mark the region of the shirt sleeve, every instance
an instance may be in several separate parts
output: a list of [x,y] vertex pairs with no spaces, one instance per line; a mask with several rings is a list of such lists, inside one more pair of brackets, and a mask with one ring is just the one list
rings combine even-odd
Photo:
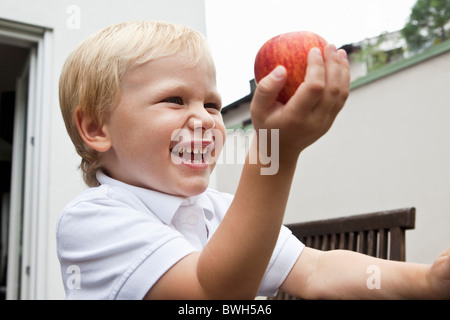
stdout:
[[275,296],[299,257],[304,248],[304,244],[297,239],[287,227],[282,226],[280,232],[277,243],[258,291],[258,295],[263,296]]
[[[183,237],[179,232],[166,225],[151,213],[135,209],[119,201],[103,198],[98,198],[94,201],[81,201],[64,210],[58,223],[57,235],[58,251],[67,299],[142,299],[148,291],[165,272],[178,261],[195,250]],[[70,273],[76,269],[78,274]]]

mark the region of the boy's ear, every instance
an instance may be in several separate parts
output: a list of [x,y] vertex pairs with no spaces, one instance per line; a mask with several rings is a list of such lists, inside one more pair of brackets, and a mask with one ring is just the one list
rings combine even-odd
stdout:
[[104,152],[108,151],[111,147],[111,143],[110,138],[107,132],[103,126],[93,119],[85,114],[83,112],[80,107],[77,107],[74,114],[74,120],[79,133],[86,145],[95,150],[99,152]]

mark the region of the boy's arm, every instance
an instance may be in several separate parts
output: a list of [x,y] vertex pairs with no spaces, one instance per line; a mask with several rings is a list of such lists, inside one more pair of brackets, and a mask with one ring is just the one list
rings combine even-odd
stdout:
[[[189,255],[177,263],[163,275],[147,294],[146,298],[167,299],[204,299],[208,298],[225,299],[254,299],[270,259],[278,237],[295,169],[300,152],[319,138],[327,131],[345,102],[349,91],[349,68],[347,59],[342,51],[338,52],[334,46],[327,46],[323,60],[320,50],[313,50],[309,53],[307,76],[305,81],[286,105],[276,102],[276,97],[286,81],[286,70],[281,66],[259,82],[251,106],[252,119],[257,135],[260,129],[279,129],[279,169],[276,175],[261,175],[262,164],[249,164],[248,159],[244,166],[235,197],[221,224],[203,250]],[[258,147],[254,142],[252,148]]]
[[227,213],[217,230],[201,252],[195,252],[182,259],[163,275],[161,279],[154,285],[147,295],[147,299],[254,299],[278,238],[291,181],[295,168],[295,164],[281,166],[277,174],[272,176],[261,176],[259,165],[251,165],[245,164],[237,191],[233,201]]
[[321,251],[309,248],[305,248],[302,254],[296,263],[280,289],[294,296],[307,299],[417,299],[450,298],[450,248],[443,252],[432,266],[380,259],[350,251],[342,250]]

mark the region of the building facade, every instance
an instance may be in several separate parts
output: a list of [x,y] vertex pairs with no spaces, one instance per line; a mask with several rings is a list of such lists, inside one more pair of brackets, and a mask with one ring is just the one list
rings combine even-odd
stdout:
[[[352,81],[350,95],[344,108],[327,134],[301,154],[285,216],[285,223],[290,223],[322,219],[408,207],[417,208],[415,230],[407,231],[406,260],[423,263],[432,263],[439,254],[450,245],[450,127],[447,122],[450,117],[450,92],[447,87],[450,82],[450,42],[447,41],[412,57],[396,62],[369,73]],[[235,135],[241,135],[251,128],[249,109],[251,94],[225,108],[223,116],[229,130],[228,149],[244,147],[243,143],[236,143]],[[231,164],[217,164],[216,170],[215,185],[219,190],[232,193],[236,190],[238,178],[242,169],[242,163]]]

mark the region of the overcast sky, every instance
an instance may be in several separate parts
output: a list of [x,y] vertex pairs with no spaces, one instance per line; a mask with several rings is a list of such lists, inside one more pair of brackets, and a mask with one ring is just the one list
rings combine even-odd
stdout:
[[207,32],[208,39],[212,49],[217,69],[218,88],[222,96],[224,105],[236,101],[249,93],[249,82],[253,77],[253,63],[257,52],[263,43],[272,37],[285,32],[304,30],[312,31],[322,36],[329,42],[339,46],[357,41],[380,34],[385,31],[395,31],[401,29],[405,24],[416,0],[266,0],[205,0],[206,6]]

